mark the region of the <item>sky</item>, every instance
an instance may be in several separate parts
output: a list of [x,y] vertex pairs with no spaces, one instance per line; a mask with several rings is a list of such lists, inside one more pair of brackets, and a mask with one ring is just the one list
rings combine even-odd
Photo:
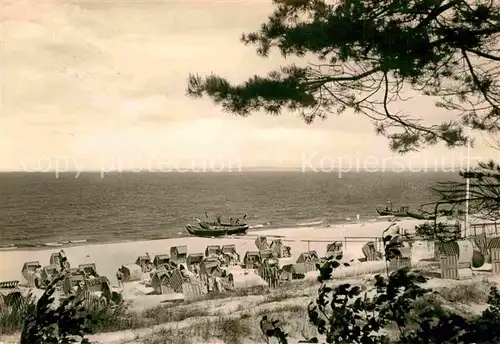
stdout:
[[[449,150],[441,145],[401,157],[389,150],[387,138],[375,135],[373,126],[367,118],[348,112],[308,126],[294,113],[274,117],[258,112],[245,119],[225,113],[208,99],[191,99],[185,95],[188,73],[219,74],[235,82],[242,81],[254,74],[263,74],[285,63],[278,53],[264,59],[257,56],[253,47],[244,45],[238,40],[242,33],[256,30],[272,11],[272,3],[265,1],[112,1],[59,1],[48,2],[3,2],[1,64],[2,98],[0,122],[0,170],[8,171],[89,170],[170,170],[203,167],[221,170],[238,167],[306,167],[312,170],[327,170],[333,166],[347,165],[368,168],[382,168],[395,165],[409,169],[427,166],[434,169],[463,163],[466,152],[464,148]],[[435,108],[431,99],[418,96],[400,106],[405,113],[443,118],[442,109]],[[498,152],[487,148],[479,136],[471,153],[472,159],[498,158]]]

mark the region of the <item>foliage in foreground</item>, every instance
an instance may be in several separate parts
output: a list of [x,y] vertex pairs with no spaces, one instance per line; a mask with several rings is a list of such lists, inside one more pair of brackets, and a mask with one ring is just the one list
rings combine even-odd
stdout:
[[[468,317],[434,307],[421,307],[421,303],[427,303],[432,291],[421,286],[427,279],[406,267],[385,276],[376,275],[372,290],[365,291],[359,286],[344,284],[334,287],[327,286],[324,282],[331,278],[332,271],[341,265],[339,255],[319,266],[321,283],[316,300],[310,303],[307,310],[309,321],[317,329],[317,336],[302,342],[313,343],[408,344],[453,344],[464,343],[491,344],[500,342],[500,295],[495,287],[491,288],[488,301],[489,307],[480,316]],[[83,308],[81,303],[72,296],[55,300],[57,279],[46,291],[36,305],[35,311],[29,315],[25,322],[21,337],[21,344],[66,344],[87,342],[84,337],[99,320],[97,315]],[[222,319],[220,323],[216,323],[204,336],[225,334],[223,340],[236,343],[249,334],[249,330],[228,332],[227,327],[239,328],[234,320]],[[274,337],[282,344],[288,343],[288,334],[275,322],[269,321],[265,315],[260,323],[267,322],[268,326],[263,331],[267,339]],[[386,259],[390,260],[397,256],[398,243],[389,235],[384,238]],[[397,336],[388,335],[395,328],[398,332]]]
[[[428,279],[406,267],[385,276],[379,275],[375,276],[373,295],[369,296],[367,291],[363,293],[360,287],[344,283],[332,289],[322,282],[329,279],[333,270],[341,265],[337,260],[343,258],[339,256],[325,262],[322,266],[318,266],[320,274],[319,280],[322,284],[318,291],[318,298],[308,306],[308,314],[311,324],[316,328],[318,336],[304,341],[309,343],[378,344],[453,344],[464,343],[491,344],[500,342],[500,295],[496,287],[491,288],[488,300],[489,307],[479,316],[468,318],[452,312],[445,312],[441,309],[430,307],[420,308],[415,306],[431,294],[432,290],[423,288],[422,284]],[[387,250],[386,259],[389,261],[394,258],[394,254],[397,249],[391,241],[391,236],[384,238]],[[282,330],[271,333],[271,337],[276,337],[280,344],[288,344],[287,334]],[[389,329],[397,327],[398,336],[388,336]]]
[[82,305],[83,301],[77,301],[74,295],[56,300],[57,284],[62,281],[64,277],[60,276],[51,283],[37,303],[35,311],[27,315],[21,335],[21,344],[31,344],[35,343],[44,344],[58,344],[87,343],[84,336],[91,331],[87,326],[89,316]]
[[31,293],[25,296],[18,292],[14,292],[6,297],[3,305],[0,305],[0,333],[5,334],[12,334],[18,332],[22,327],[24,322],[28,315],[34,313],[36,309],[36,302],[35,298]]

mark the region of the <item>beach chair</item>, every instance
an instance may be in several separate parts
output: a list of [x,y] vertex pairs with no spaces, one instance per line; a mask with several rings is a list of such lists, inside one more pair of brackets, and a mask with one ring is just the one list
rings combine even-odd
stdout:
[[319,256],[316,251],[308,251],[306,252],[302,252],[299,256],[296,262],[297,263],[317,263],[320,261]]
[[41,283],[41,281],[36,282],[36,278],[41,279],[41,277],[37,276],[38,271],[41,267],[39,261],[30,261],[23,264],[22,271],[21,271],[24,278],[26,279],[28,288],[29,287],[36,287],[36,283]]
[[204,257],[203,253],[191,253],[187,258],[186,264],[189,271],[193,271],[193,268],[200,265],[204,258]]
[[177,264],[181,264],[184,263],[185,265],[187,258],[187,246],[183,245],[185,246],[177,246],[171,247],[170,251],[171,261],[172,261]]
[[260,252],[254,251],[247,251],[245,255],[243,260],[244,266],[247,269],[252,269],[254,268],[261,263],[261,259]]
[[142,272],[142,271],[141,267],[135,264],[126,264],[121,266],[121,270],[122,270],[124,276],[123,279],[124,282],[128,282],[137,281],[141,280]]
[[205,252],[205,256],[216,255],[221,251],[221,247],[218,245],[208,245],[206,248]]
[[269,248],[269,244],[267,240],[267,237],[263,236],[260,236],[256,238],[255,243],[256,246],[259,251],[264,250],[270,249]]
[[56,265],[49,265],[42,268],[41,277],[43,284],[46,285],[50,284],[53,278],[58,272],[60,267]]
[[170,255],[168,254],[162,254],[160,255],[156,255],[153,261],[153,265],[157,268],[162,265],[163,265],[167,264],[170,260]]
[[362,248],[362,253],[365,255],[366,261],[375,261],[382,260],[383,256],[384,255],[380,252],[376,250],[375,243],[373,242],[367,242]]
[[70,264],[67,259],[66,253],[62,249],[61,251],[54,253],[52,253],[49,260],[49,264],[52,265],[56,265],[60,267],[62,266],[65,269],[69,269],[71,268]]
[[145,255],[144,256],[140,256],[136,259],[135,264],[141,267],[143,273],[148,272],[148,266],[151,265],[152,265],[152,263],[149,256]]
[[327,245],[327,248],[325,257],[326,259],[335,258],[343,254],[343,243],[341,242],[335,242]]
[[85,275],[90,276],[98,277],[99,276],[97,273],[96,264],[94,263],[90,263],[88,264],[83,264],[79,265],[79,268]]

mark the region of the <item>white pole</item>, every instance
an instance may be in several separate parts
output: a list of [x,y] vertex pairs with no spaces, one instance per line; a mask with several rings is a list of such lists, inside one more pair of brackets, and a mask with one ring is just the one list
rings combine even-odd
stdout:
[[[464,231],[464,235],[465,239],[467,237],[467,233],[469,222],[469,205],[470,181],[468,177],[466,179],[466,191],[465,212],[465,218]],[[468,125],[467,128],[467,164],[466,169],[467,175],[470,171],[470,125]]]

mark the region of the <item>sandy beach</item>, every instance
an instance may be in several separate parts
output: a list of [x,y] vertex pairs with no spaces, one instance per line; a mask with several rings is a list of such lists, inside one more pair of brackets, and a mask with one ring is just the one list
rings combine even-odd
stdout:
[[[152,258],[158,254],[169,254],[172,246],[186,245],[189,253],[203,253],[207,245],[219,245],[234,244],[242,259],[246,251],[256,251],[255,240],[257,236],[281,237],[285,244],[291,247],[293,259],[297,259],[301,252],[314,249],[321,257],[325,255],[328,242],[339,241],[344,241],[346,237],[359,238],[357,242],[347,242],[344,246],[344,259],[354,259],[363,257],[361,247],[372,237],[380,237],[384,229],[388,227],[389,222],[382,221],[322,227],[285,228],[263,231],[250,232],[247,237],[220,238],[206,238],[190,237],[160,240],[74,246],[70,247],[57,247],[38,250],[12,250],[0,252],[0,281],[18,280],[22,283],[26,282],[20,272],[25,261],[39,261],[42,266],[49,265],[49,260],[51,253],[64,249],[71,265],[76,267],[80,264],[95,263],[99,274],[108,277],[112,283],[116,284],[115,271],[123,264],[134,263],[137,257],[147,252]],[[423,221],[415,220],[402,220],[396,224],[402,229],[411,229]]]
[[[223,323],[233,321],[244,328],[237,338],[245,338],[244,344],[260,344],[259,319],[265,313],[283,322],[286,330],[290,332],[290,343],[295,344],[302,338],[315,334],[307,317],[306,307],[317,292],[316,270],[306,274],[305,279],[274,289],[264,290],[255,294],[229,294],[225,296],[203,299],[192,302],[170,303],[183,300],[183,294],[148,295],[148,288],[139,281],[125,283],[122,292],[130,313],[157,322],[151,325],[126,327],[120,330],[96,333],[88,336],[91,342],[98,344],[132,344],[167,343],[180,335],[191,338],[189,343],[214,343],[227,344],[233,341],[226,336],[227,327]],[[341,240],[344,245],[344,261],[363,257],[362,246],[375,237],[382,238],[383,231],[390,226],[389,220],[324,227],[285,228],[250,232],[247,236],[215,239],[193,237],[148,241],[112,243],[63,247],[72,266],[87,263],[95,263],[99,274],[107,276],[116,287],[115,271],[123,264],[134,263],[137,257],[147,252],[153,257],[158,254],[170,253],[171,246],[187,245],[188,253],[203,253],[207,245],[217,245],[234,244],[241,257],[246,251],[256,251],[255,240],[258,236],[267,236],[269,240],[279,238],[287,245],[291,246],[293,260],[297,259],[301,252],[314,249],[321,257],[325,255],[328,243]],[[57,252],[62,248],[54,247],[41,250],[13,250],[0,252],[0,279],[25,282],[20,271],[24,262],[38,260],[43,265],[48,265],[51,252]],[[358,284],[371,293],[369,286],[374,274],[384,273],[386,268],[385,261],[358,262],[336,269],[327,284],[331,286],[343,283]],[[425,283],[427,287],[455,295],[475,293],[485,300],[490,285],[497,285],[499,280],[488,276],[489,281],[478,271],[472,278],[464,281],[432,279]],[[394,225],[404,230],[411,230],[423,221],[404,219]],[[481,300],[467,305],[470,311],[476,314],[486,308]],[[19,342],[19,333],[0,337],[3,343],[14,344]],[[419,253],[416,242],[412,250],[412,260],[419,261]],[[459,309],[460,304],[444,300],[447,305]],[[421,262],[413,266],[425,268],[430,262]]]

